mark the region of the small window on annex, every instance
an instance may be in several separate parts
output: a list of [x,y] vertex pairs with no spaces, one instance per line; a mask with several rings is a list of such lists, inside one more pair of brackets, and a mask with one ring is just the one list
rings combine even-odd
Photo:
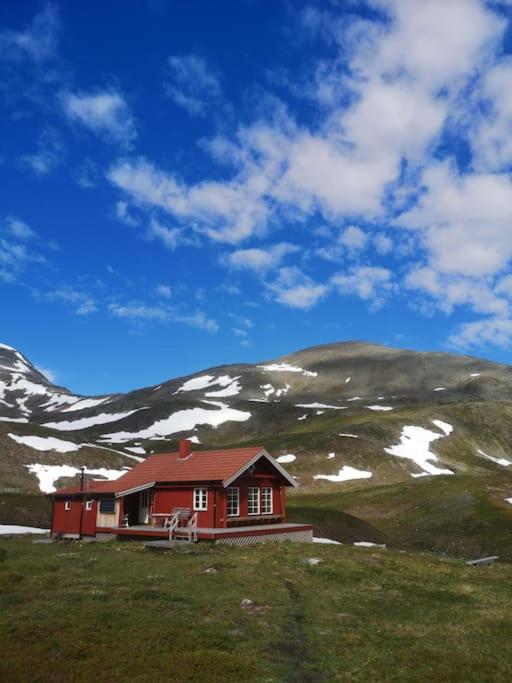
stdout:
[[111,514],[115,513],[115,498],[105,498],[100,500],[99,509],[100,513],[104,513]]

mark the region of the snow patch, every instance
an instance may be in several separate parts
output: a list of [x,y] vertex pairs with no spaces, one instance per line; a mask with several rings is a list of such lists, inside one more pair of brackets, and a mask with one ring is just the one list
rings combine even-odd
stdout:
[[[453,471],[437,467],[430,461],[437,462],[438,460],[437,456],[430,451],[430,444],[435,441],[448,435],[454,429],[449,425],[440,421],[432,421],[443,431],[443,435],[422,427],[414,426],[404,426],[401,435],[400,443],[384,449],[386,453],[394,456],[411,460],[417,464],[423,471],[419,474],[410,474],[414,478],[431,475],[454,475]],[[439,425],[443,424],[444,428]]]
[[26,526],[12,525],[8,525],[0,524],[0,535],[13,535],[36,534],[48,534],[51,529],[46,529]]
[[346,409],[346,407],[327,404],[322,403],[318,402],[314,402],[309,404],[295,404],[295,407],[307,408],[316,409],[322,409],[322,408],[342,410]]
[[8,437],[20,444],[30,447],[39,451],[55,451],[61,453],[66,453],[80,450],[80,446],[72,442],[62,440],[54,437],[22,436],[10,433],[9,432]]
[[28,423],[28,419],[26,418],[18,418],[4,417],[0,417],[0,422],[1,422],[24,423],[22,424]]
[[190,379],[180,386],[174,394],[179,394],[177,393],[183,392],[201,390],[209,387],[213,382],[215,376],[209,375],[202,376]]
[[94,416],[82,418],[77,420],[45,423],[42,425],[44,426],[55,429],[59,431],[70,431],[86,429],[92,426],[118,421],[123,419],[141,410],[147,410],[147,408],[140,408],[138,409],[132,410],[114,414],[108,414],[104,413]]
[[348,433],[339,433],[338,436],[346,437],[351,438],[359,438],[359,436],[354,434]]
[[143,447],[139,446],[133,446],[131,447],[126,447],[126,450],[139,455],[145,455],[146,453],[145,449]]
[[267,400],[269,396],[275,392],[275,388],[270,384],[264,384],[266,385],[261,385],[260,388],[263,389],[263,393],[264,393]]
[[81,446],[84,447],[89,447],[97,449],[100,449],[115,453],[136,461],[137,462],[143,462],[146,458],[142,458],[135,455],[131,455],[123,451],[117,450],[106,446],[93,443],[82,443]]
[[215,401],[208,401],[203,402],[216,406],[219,410],[209,410],[202,408],[196,408],[180,410],[163,419],[157,421],[146,428],[136,432],[117,432],[103,435],[102,439],[108,440],[112,443],[121,443],[134,439],[161,437],[185,431],[193,430],[199,425],[207,424],[216,427],[229,421],[245,422],[251,417],[251,413],[230,408],[227,404]]
[[266,365],[262,365],[256,366],[260,369],[270,372],[287,372],[300,373],[308,377],[317,377],[319,373],[315,372],[306,370],[297,366],[292,365],[282,362],[284,363],[277,363]]
[[477,377],[481,376],[481,373],[472,373],[471,372],[470,377]]
[[48,401],[44,403],[39,406],[49,412],[56,409],[61,405],[73,404],[81,400],[80,397],[72,395],[59,393],[53,393]]
[[[185,382],[174,394],[184,392],[202,390],[216,385],[222,388],[226,388],[240,378],[240,377],[233,378],[228,375],[223,375],[216,378],[214,375],[204,375],[193,378]],[[229,396],[234,394],[225,394]]]
[[347,377],[345,380],[346,385],[347,384],[351,381],[351,377]]
[[317,480],[321,479],[333,482],[341,482],[360,479],[367,479],[373,476],[372,472],[368,471],[359,470],[350,466],[343,466],[336,475],[314,475],[313,479]]
[[[204,396],[215,397],[227,397],[237,395],[239,394],[242,388],[239,382],[240,376],[235,378],[224,388],[214,392],[207,392]],[[219,380],[224,378],[218,378]]]
[[276,459],[278,463],[283,464],[294,462],[296,460],[296,456],[293,454],[286,454],[284,455],[278,456]]
[[366,406],[366,408],[367,408],[374,411],[381,411],[385,412],[394,410],[392,409],[394,408],[389,406],[375,405]]
[[320,537],[313,537],[313,541],[314,543],[327,544],[331,544],[342,545],[341,543],[332,539]]
[[[42,492],[47,493],[53,493],[56,489],[55,482],[62,477],[73,477],[80,473],[80,469],[67,465],[46,465],[37,464],[24,465],[31,473],[36,475],[39,481],[39,487]],[[102,480],[115,480],[127,472],[125,470],[118,470],[102,468],[94,469],[89,469],[85,468],[85,474],[101,476]]]
[[336,455],[334,452],[330,452],[329,454],[328,452],[327,459],[334,459]]
[[309,414],[305,414],[297,418],[298,421],[301,421],[307,419],[308,415]]
[[434,388],[434,392],[446,391],[447,389],[444,387],[436,387],[438,388]]
[[68,412],[79,411],[94,407],[111,400],[112,396],[108,396],[103,398],[88,398],[79,400],[69,407],[62,410],[62,412]]
[[435,419],[431,422],[442,431],[443,431],[446,436],[450,435],[453,431],[453,426],[448,423],[441,420]]
[[512,465],[512,462],[503,458],[496,458],[492,456],[487,455],[486,453],[479,449],[477,449],[477,452],[485,458],[495,463],[504,467],[508,467]]

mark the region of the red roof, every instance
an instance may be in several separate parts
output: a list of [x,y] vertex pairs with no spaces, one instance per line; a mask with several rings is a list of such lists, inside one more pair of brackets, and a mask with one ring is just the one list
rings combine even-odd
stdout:
[[[262,447],[256,447],[228,449],[207,451],[193,451],[185,458],[180,458],[177,452],[151,455],[118,479],[113,481],[88,481],[84,490],[91,492],[100,493],[118,493],[141,487],[154,482],[219,482],[224,483],[238,473],[243,471],[259,453],[267,455]],[[73,494],[80,492],[78,485],[57,490],[53,495],[60,495]],[[272,460],[278,471],[285,472],[282,468]],[[287,472],[283,474],[288,478]]]

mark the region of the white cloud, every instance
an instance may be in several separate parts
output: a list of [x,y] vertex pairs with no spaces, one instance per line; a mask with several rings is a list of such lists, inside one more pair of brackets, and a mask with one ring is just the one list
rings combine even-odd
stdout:
[[124,318],[136,321],[141,320],[165,323],[171,322],[184,324],[211,332],[217,332],[219,327],[216,321],[208,317],[200,311],[189,314],[181,313],[169,307],[163,306],[150,306],[143,303],[133,302],[125,304],[112,303],[108,306],[109,310],[112,315],[119,318]]
[[355,295],[364,300],[368,300],[372,302],[372,307],[380,307],[384,302],[385,296],[390,292],[393,286],[391,272],[387,269],[379,267],[367,266],[358,266],[350,269],[349,273],[338,273],[331,278],[332,285],[343,295]]
[[172,296],[172,290],[170,286],[166,285],[160,284],[155,289],[156,294],[161,297],[166,299],[170,299]]
[[173,251],[178,247],[186,245],[191,246],[198,246],[198,241],[196,237],[187,233],[185,228],[177,227],[170,228],[164,225],[159,221],[152,217],[149,222],[146,235],[150,239],[157,239],[163,243],[165,247]]
[[37,176],[43,176],[48,174],[61,165],[64,154],[64,149],[60,135],[53,128],[45,128],[39,136],[36,143],[36,151],[31,154],[26,154],[19,157],[19,162],[24,166],[28,168]]
[[224,259],[227,264],[235,269],[250,270],[257,272],[264,273],[275,268],[280,265],[283,260],[287,255],[295,253],[300,250],[298,246],[287,243],[280,243],[264,248],[257,248],[241,249],[226,255]]
[[496,293],[507,297],[512,299],[512,275],[510,274],[504,277],[497,282],[495,289]]
[[82,189],[92,189],[97,185],[98,179],[98,170],[96,165],[92,160],[87,158],[73,173],[75,181]]
[[454,168],[445,162],[426,169],[422,179],[425,190],[415,207],[405,213],[397,220],[398,225],[419,230],[429,258],[429,265],[439,272],[475,277],[491,275],[501,271],[512,257],[512,232],[510,228],[512,220],[512,184],[507,174],[484,174],[476,173],[460,176]]
[[37,247],[32,243],[37,242],[37,236],[34,230],[21,220],[13,216],[8,216],[0,227],[0,280],[7,282],[18,282],[30,264],[46,264],[46,259]]
[[71,307],[73,313],[80,316],[90,315],[98,310],[97,303],[92,296],[71,286],[64,286],[57,289],[51,290],[41,295],[46,299],[50,301],[61,301]]
[[339,238],[339,243],[349,249],[349,250],[358,251],[364,248],[368,241],[368,237],[365,232],[356,226],[348,226],[342,233]]
[[304,310],[311,308],[316,304],[328,293],[328,286],[315,282],[296,267],[280,268],[274,281],[267,283],[267,289],[276,299],[280,303],[291,308],[303,309]]
[[30,240],[36,237],[36,233],[23,221],[18,218],[12,216],[8,216],[6,220],[7,228],[10,233],[16,238],[23,240]]
[[509,347],[512,340],[512,320],[508,318],[486,318],[477,321],[462,324],[458,332],[450,336],[449,343],[456,348],[483,347],[490,345],[504,347]]
[[268,214],[268,209],[262,201],[260,188],[257,182],[246,185],[238,181],[227,183],[215,181],[207,181],[188,187],[173,175],[165,172],[143,158],[132,160],[123,160],[113,165],[107,173],[108,180],[132,197],[132,201],[142,206],[159,208],[183,222],[194,221],[194,229],[214,240],[235,244],[255,233],[261,234],[265,231]]
[[393,242],[391,238],[387,235],[383,233],[378,233],[373,237],[373,242],[376,250],[378,254],[382,255],[386,255],[393,250]]
[[113,90],[107,90],[88,93],[65,93],[62,97],[62,103],[65,114],[71,121],[78,122],[109,142],[119,143],[126,147],[130,147],[137,135],[135,121],[125,100],[120,92]]
[[164,87],[167,95],[179,106],[185,109],[192,115],[205,115],[210,111],[208,107],[212,101],[218,101],[222,94],[219,77],[201,56],[191,54],[170,56],[167,65],[167,79]]
[[509,57],[501,61],[483,75],[474,96],[478,109],[473,112],[473,117],[470,123],[469,139],[473,150],[475,167],[483,171],[497,171],[506,170],[512,162],[512,92],[510,86],[512,75],[512,61]]
[[405,280],[405,285],[410,289],[420,291],[431,297],[436,303],[438,308],[446,314],[451,314],[455,307],[464,305],[469,306],[476,312],[502,316],[508,314],[509,306],[506,300],[499,296],[500,292],[499,288],[494,289],[490,284],[474,278],[440,274],[432,268],[419,266],[412,269],[408,274]]
[[[432,0],[426,3],[397,0],[370,0],[375,11],[370,20],[309,6],[301,14],[301,23],[317,38],[327,39],[327,56],[311,65],[305,96],[315,99],[321,113],[311,125],[299,124],[278,99],[264,96],[252,123],[202,142],[201,149],[225,169],[221,177],[213,175],[187,183],[176,170],[161,168],[145,158],[120,159],[111,166],[107,176],[132,204],[148,213],[154,235],[174,249],[180,237],[194,233],[237,246],[245,240],[263,237],[282,224],[305,226],[322,221],[326,243],[315,242],[310,252],[330,261],[344,261],[365,249],[376,262],[343,270],[320,284],[296,267],[282,268],[284,257],[292,253],[262,246],[238,249],[224,258],[231,267],[268,273],[263,286],[282,304],[307,310],[332,290],[361,297],[377,307],[399,288],[398,274],[407,271],[403,285],[448,314],[458,306],[506,320],[510,285],[505,283],[512,257],[512,183],[507,173],[512,157],[512,100],[507,85],[512,75],[512,62],[499,56],[506,22],[503,16],[481,0]],[[221,97],[218,79],[202,60],[192,55],[170,58],[170,97],[196,115],[208,111],[204,103]],[[450,156],[450,148],[444,137],[468,135],[474,159],[463,171]],[[384,258],[389,255],[402,263],[394,279]],[[172,228],[162,224],[161,215],[171,216]],[[339,225],[348,225],[337,242],[335,236]],[[279,269],[270,282],[268,272]],[[468,126],[467,114],[477,122]]]
[[130,211],[130,207],[127,201],[120,200],[115,203],[115,213],[117,218],[123,223],[130,226],[135,226],[139,224],[138,220]]
[[5,30],[0,33],[0,59],[9,60],[14,60],[27,57],[39,63],[56,55],[58,34],[60,30],[60,21],[57,5],[49,2],[44,4],[42,10],[36,14],[29,27],[24,31]]

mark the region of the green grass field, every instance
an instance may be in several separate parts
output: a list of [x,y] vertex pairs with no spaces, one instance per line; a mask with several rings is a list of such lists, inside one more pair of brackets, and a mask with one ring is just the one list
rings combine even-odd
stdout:
[[[0,543],[0,677],[2,681],[297,681],[509,681],[512,677],[512,653],[509,646],[512,608],[512,566],[502,565],[476,569],[431,555],[338,546],[287,544],[230,548],[199,543],[188,552],[145,552],[139,543],[33,545],[30,539],[3,539]],[[323,559],[316,567],[304,564],[303,559],[314,556]],[[240,604],[245,597],[254,602],[247,610]]]
[[[505,497],[512,496],[511,475],[499,473],[478,477],[467,475],[421,478],[406,483],[376,486],[362,486],[355,483],[350,487],[325,487],[324,491],[310,491],[288,496],[287,507],[289,521],[310,520],[315,522],[315,533],[342,541],[359,540],[382,541],[395,548],[413,550],[425,550],[468,559],[488,554],[497,554],[502,561],[512,562],[512,505],[505,502]],[[358,523],[349,524],[351,518]]]

